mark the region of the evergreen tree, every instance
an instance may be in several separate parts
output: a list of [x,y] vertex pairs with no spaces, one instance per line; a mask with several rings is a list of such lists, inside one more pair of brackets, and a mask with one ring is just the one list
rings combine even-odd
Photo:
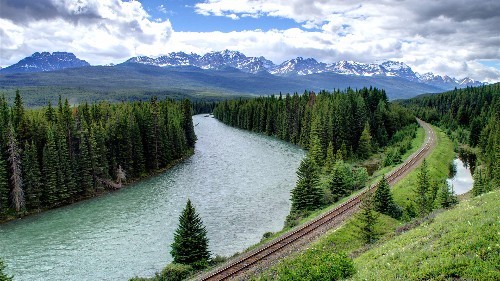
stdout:
[[8,152],[11,172],[11,176],[12,190],[11,192],[12,204],[16,212],[20,212],[21,209],[24,208],[25,202],[23,187],[22,177],[21,162],[20,150],[18,146],[17,141],[14,134],[14,129],[11,125],[8,136]]
[[15,131],[19,133],[23,128],[22,129],[22,124],[24,117],[24,108],[22,98],[19,92],[19,90],[16,90],[16,94],[14,102],[14,106],[12,110],[12,124],[15,130]]
[[317,167],[322,167],[324,163],[324,155],[322,145],[321,137],[322,133],[321,128],[320,117],[318,116],[313,119],[313,121],[311,127],[309,147],[309,154],[312,159],[316,164]]
[[333,145],[330,141],[327,149],[327,153],[323,167],[323,173],[327,174],[327,175],[333,172],[334,167],[336,160],[335,162],[335,157],[333,149]]
[[39,210],[41,207],[42,183],[42,178],[41,171],[39,166],[37,149],[35,144],[33,143],[25,143],[25,152],[22,157],[23,177],[23,181],[25,193],[26,205],[27,209],[35,210]]
[[371,141],[370,128],[368,124],[367,122],[361,134],[358,145],[358,155],[363,159],[367,158],[370,154],[372,150]]
[[375,207],[374,200],[372,195],[368,195],[362,199],[361,207],[361,211],[358,215],[358,219],[359,223],[358,226],[360,233],[361,237],[366,244],[370,244],[375,242],[380,234],[376,231],[376,226],[378,222],[379,214],[376,212]]
[[208,250],[208,239],[206,236],[207,233],[202,221],[195,209],[192,205],[190,200],[188,199],[186,206],[179,218],[179,224],[174,236],[174,241],[171,246],[171,253],[175,263],[179,263],[183,264],[192,265],[195,267],[202,267],[208,260],[210,256],[210,252]]
[[58,186],[58,175],[59,165],[56,144],[55,145],[54,134],[53,129],[49,127],[47,131],[47,140],[46,144],[43,149],[43,163],[44,187],[44,193],[42,197],[42,201],[45,206],[52,207],[58,204],[58,198],[57,194]]
[[7,169],[7,168],[6,164],[0,152],[0,214],[8,209],[9,187]]
[[187,145],[192,148],[194,147],[196,141],[196,137],[192,120],[192,108],[191,103],[189,99],[185,99],[182,103],[182,119],[183,121],[182,125],[182,129],[184,130],[187,142]]
[[481,168],[477,168],[474,174],[474,181],[472,191],[475,197],[476,196],[477,196],[484,193],[488,191],[487,185],[485,182],[482,169]]
[[92,163],[91,156],[89,150],[89,143],[88,136],[86,132],[82,132],[80,136],[79,149],[79,183],[80,191],[87,195],[93,195],[94,193],[92,172]]
[[400,218],[402,215],[402,210],[395,202],[392,196],[388,182],[387,182],[385,175],[379,183],[374,195],[375,210],[383,214],[389,215],[394,218]]
[[443,182],[440,186],[439,195],[438,200],[439,198],[439,203],[442,208],[449,208],[458,203],[458,200],[453,190],[453,186],[449,187],[447,182]]
[[330,189],[335,201],[339,200],[340,198],[344,197],[349,194],[352,190],[353,184],[353,177],[351,169],[349,165],[345,163],[341,160],[336,160],[329,182],[329,189]]
[[311,159],[315,162],[316,167],[318,168],[323,166],[323,153],[320,140],[318,136],[314,135],[315,136],[311,137],[309,154]]
[[433,202],[431,201],[431,197],[429,193],[431,189],[430,177],[428,173],[428,168],[426,160],[424,159],[417,177],[417,185],[415,190],[416,196],[415,201],[418,214],[422,216],[426,214],[432,210],[432,206]]
[[302,161],[297,172],[298,179],[296,187],[292,191],[292,212],[311,211],[316,209],[319,207],[321,198],[321,192],[318,186],[318,169],[315,163],[308,154]]

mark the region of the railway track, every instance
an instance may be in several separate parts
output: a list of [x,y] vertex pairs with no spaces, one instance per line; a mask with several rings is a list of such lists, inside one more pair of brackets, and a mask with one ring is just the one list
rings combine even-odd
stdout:
[[[375,191],[377,184],[375,184],[330,211],[286,234],[270,242],[262,247],[248,253],[239,259],[202,277],[200,280],[204,281],[213,280],[226,280],[232,278],[255,265],[261,261],[268,259],[282,250],[306,237],[316,230],[326,225],[332,226],[338,226],[346,217],[351,215],[357,210],[364,195]],[[389,184],[393,185],[401,179],[418,165],[422,159],[426,157],[435,145],[436,139],[435,134],[430,125],[418,119],[417,120],[424,129],[426,134],[426,140],[420,149],[409,157],[406,161],[391,172],[386,178]]]

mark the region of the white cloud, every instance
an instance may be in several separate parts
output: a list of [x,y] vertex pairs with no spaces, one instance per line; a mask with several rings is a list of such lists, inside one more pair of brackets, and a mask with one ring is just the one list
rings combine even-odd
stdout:
[[[500,4],[499,0],[485,0],[478,3],[462,0],[417,0],[409,1],[387,0],[376,1],[304,0],[210,0],[194,5],[194,11],[202,15],[228,17],[234,19],[275,17],[292,19],[301,27],[284,30],[250,30],[235,32],[174,32],[171,21],[151,18],[139,1],[109,0],[36,0],[41,5],[33,5],[32,0],[2,0],[0,12],[0,33],[2,37],[0,49],[0,66],[7,66],[36,51],[70,51],[93,64],[119,63],[135,55],[159,56],[172,51],[196,52],[200,54],[227,49],[238,50],[250,56],[264,56],[278,63],[298,56],[315,58],[325,62],[348,60],[367,62],[389,59],[403,61],[419,72],[432,72],[460,77],[468,76],[481,81],[500,81],[500,70],[482,65],[479,61],[500,60],[500,36],[498,32]],[[168,12],[164,5],[159,5],[157,10]]]
[[[155,55],[167,45],[172,33],[171,23],[167,20],[152,20],[139,1],[103,0],[82,0],[77,2],[70,0],[41,0],[41,6],[30,5],[29,1],[21,0],[10,1],[4,1],[2,9],[5,13],[0,12],[0,33],[2,37],[0,49],[0,65],[5,66],[16,62],[22,58],[37,51],[68,51],[73,52],[79,57],[85,59],[94,64],[122,62],[124,58],[141,54],[148,55]],[[12,3],[18,1],[22,3]]]
[[[323,59],[328,61],[344,59],[366,62],[388,59],[404,61],[419,72],[433,71],[439,74],[448,74],[460,77],[469,76],[476,79],[487,81],[500,81],[500,70],[477,63],[481,60],[500,59],[500,34],[497,29],[500,24],[500,2],[496,0],[489,0],[476,3],[462,0],[447,0],[437,1],[429,0],[407,1],[388,0],[376,1],[292,0],[288,1],[274,0],[209,0],[195,5],[197,12],[204,15],[220,16],[237,15],[251,15],[257,17],[265,16],[287,18],[295,21],[308,31],[303,31],[296,42],[291,42],[284,31],[274,35],[284,50],[291,51],[287,58],[297,55],[304,56],[310,55],[318,59]],[[275,50],[264,49],[262,54],[276,54]],[[319,34],[315,29],[321,29]]]

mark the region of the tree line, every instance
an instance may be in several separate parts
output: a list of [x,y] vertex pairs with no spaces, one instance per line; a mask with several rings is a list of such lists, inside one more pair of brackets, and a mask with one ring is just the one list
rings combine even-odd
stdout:
[[414,111],[416,115],[425,120],[444,128],[447,132],[457,143],[458,154],[471,166],[471,170],[474,174],[474,185],[473,192],[477,195],[500,186],[500,83],[495,84],[459,89],[435,95],[427,95],[404,101],[403,104]]
[[28,212],[33,212],[64,205],[86,198],[94,196],[104,191],[120,188],[123,182],[136,180],[169,166],[175,161],[191,153],[196,140],[191,117],[192,113],[192,106],[189,100],[175,101],[167,99],[161,101],[154,97],[148,102],[125,102],[113,104],[106,102],[70,106],[68,100],[59,99],[58,104],[54,107],[49,103],[46,107],[26,110],[18,90],[13,105],[9,106],[4,96],[0,98],[0,218]]

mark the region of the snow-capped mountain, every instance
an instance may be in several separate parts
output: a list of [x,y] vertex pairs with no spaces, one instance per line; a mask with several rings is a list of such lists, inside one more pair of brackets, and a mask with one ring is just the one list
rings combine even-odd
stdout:
[[[263,57],[249,57],[238,51],[225,50],[218,52],[209,52],[202,56],[195,53],[175,52],[154,58],[143,56],[133,57],[122,64],[131,64],[135,63],[163,67],[170,67],[191,66],[206,70],[221,70],[230,67],[248,73],[268,72],[273,75],[282,76],[301,76],[319,73],[332,73],[344,75],[371,77],[392,77],[429,85],[444,89],[452,89],[456,87],[476,86],[484,84],[467,77],[460,79],[452,78],[446,75],[442,76],[431,73],[419,74],[415,72],[406,63],[391,60],[371,63],[364,63],[352,61],[340,61],[328,64],[315,59],[298,57],[284,62],[278,65]],[[74,54],[65,52],[36,52],[31,56],[23,59],[15,64],[0,70],[0,74],[50,71],[77,67],[90,66],[86,61],[78,59]]]
[[305,59],[301,57],[296,58],[291,60],[288,60],[277,66],[272,67],[268,70],[271,74],[278,75],[305,75],[324,72],[326,71],[326,64],[319,62],[312,58]]
[[453,78],[446,75],[443,76],[434,74],[430,72],[423,74],[418,76],[419,82],[439,87],[457,87],[459,88],[469,86],[479,86],[484,83],[479,82],[467,77],[460,79]]
[[90,66],[90,64],[84,60],[78,59],[73,53],[63,52],[52,52],[54,53],[46,52],[35,52],[34,54],[21,60],[17,63],[8,67],[1,69],[0,73],[4,74],[9,73],[37,72],[60,70],[60,69],[82,67],[86,66]]
[[260,71],[266,71],[274,67],[273,62],[262,57],[248,57],[239,52],[226,50],[221,52],[211,52],[201,56],[195,53],[187,54],[183,52],[176,52],[156,58],[152,58],[144,56],[136,57],[129,59],[124,63],[139,63],[163,67],[189,66],[193,66],[205,69],[221,69],[229,66],[250,73],[256,73]]
[[329,64],[323,62],[319,62],[313,58],[305,58],[299,57],[289,60],[277,65],[263,57],[249,57],[237,51],[224,50],[220,52],[211,52],[202,56],[193,53],[189,54],[181,52],[168,54],[157,58],[141,57],[132,58],[124,63],[140,63],[162,67],[188,66],[194,66],[199,68],[216,70],[228,67],[232,67],[248,73],[256,73],[265,71],[271,74],[281,76],[308,75],[327,72],[345,75],[373,77],[394,77],[447,89],[455,87],[477,86],[483,83],[467,78],[457,79],[447,76],[443,76],[427,73],[421,75],[415,72],[406,63],[391,60],[371,63],[364,63],[352,61],[340,61]]

